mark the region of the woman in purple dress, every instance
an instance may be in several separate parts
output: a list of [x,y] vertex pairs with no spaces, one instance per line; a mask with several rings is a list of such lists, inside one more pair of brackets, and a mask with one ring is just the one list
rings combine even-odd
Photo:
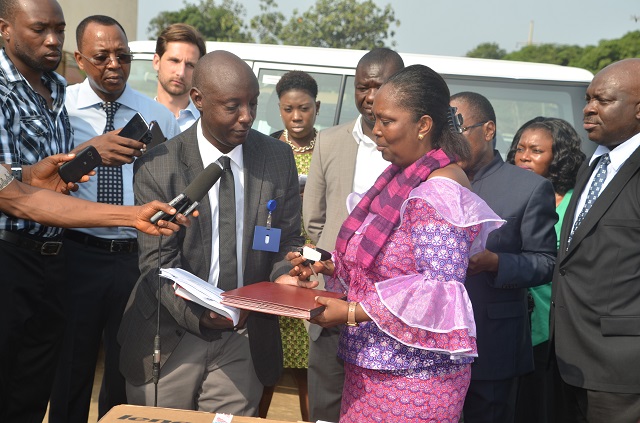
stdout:
[[[337,354],[344,360],[346,373],[340,421],[458,422],[470,379],[470,364],[477,354],[473,313],[464,285],[469,256],[483,249],[488,233],[503,222],[482,200],[470,191],[469,181],[457,162],[469,158],[468,144],[460,134],[459,117],[449,106],[449,90],[441,76],[426,66],[414,65],[406,68],[389,79],[379,90],[374,100],[373,111],[376,118],[374,133],[378,149],[391,164],[364,196],[351,195],[347,201],[350,213],[339,234],[332,260],[313,263],[314,271],[324,273],[328,290],[345,292],[348,301],[319,299],[327,309],[312,321],[326,327],[345,324]],[[299,275],[299,285],[310,287],[316,282],[304,282],[312,273],[298,253],[289,253],[293,266],[292,275]]]

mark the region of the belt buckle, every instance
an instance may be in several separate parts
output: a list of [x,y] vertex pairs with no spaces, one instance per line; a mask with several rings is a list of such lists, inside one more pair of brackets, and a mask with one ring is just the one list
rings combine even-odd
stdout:
[[111,240],[110,245],[109,252],[113,253],[126,252],[131,252],[131,241],[125,240],[119,240],[113,239],[115,240]]
[[40,249],[40,254],[42,255],[49,256],[53,256],[58,255],[60,251],[62,246],[62,242],[58,241],[47,241],[42,243],[42,245]]

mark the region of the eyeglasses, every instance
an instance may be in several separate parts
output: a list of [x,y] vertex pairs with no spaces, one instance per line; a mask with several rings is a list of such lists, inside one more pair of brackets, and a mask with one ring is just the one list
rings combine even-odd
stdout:
[[117,60],[120,65],[128,64],[132,63],[133,55],[128,53],[121,53],[113,55],[111,54],[101,53],[92,57],[88,57],[78,51],[78,54],[95,66],[98,67],[102,67],[106,66],[113,61]]
[[486,121],[481,122],[468,126],[462,126],[461,128],[461,132],[463,133],[468,131],[474,128],[482,126],[490,121],[488,120]]

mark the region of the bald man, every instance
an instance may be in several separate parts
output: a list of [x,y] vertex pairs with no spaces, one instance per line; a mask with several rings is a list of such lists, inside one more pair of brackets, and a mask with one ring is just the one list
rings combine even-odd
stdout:
[[640,421],[640,303],[640,128],[640,59],[627,59],[609,65],[596,75],[587,89],[583,120],[589,139],[599,145],[591,158],[579,171],[574,194],[568,206],[563,224],[553,280],[550,343],[554,345],[559,375],[555,397],[560,399],[557,409],[556,422],[618,423]]
[[[227,169],[199,206],[200,216],[185,236],[162,240],[160,267],[180,267],[223,289],[230,289],[266,280],[287,279],[290,266],[283,256],[293,248],[304,244],[300,234],[300,200],[297,171],[291,150],[286,144],[252,130],[259,92],[258,82],[250,67],[235,55],[217,50],[202,57],[194,70],[191,98],[202,117],[182,134],[152,150],[136,163],[134,186],[136,203],[146,202],[148,198],[172,198],[183,192],[186,186],[208,165],[229,162]],[[176,296],[171,282],[162,280],[160,327],[162,347],[160,374],[158,386],[158,406],[255,416],[264,385],[274,385],[280,377],[282,366],[281,340],[276,316],[254,313],[248,316],[246,327],[234,327],[231,322],[199,305]],[[154,384],[152,378],[152,354],[156,329],[158,240],[142,235],[139,239],[141,276],[131,296],[120,327],[119,340],[122,346],[121,370],[127,381],[127,397],[131,404],[150,405],[154,404]],[[269,200],[273,200],[272,227],[282,230],[278,252],[271,252],[252,248],[256,226],[266,226]],[[235,214],[235,237],[223,236],[223,216],[230,202]],[[229,276],[229,255],[237,261],[233,276]],[[233,175],[229,194],[220,192],[227,186],[228,171]]]

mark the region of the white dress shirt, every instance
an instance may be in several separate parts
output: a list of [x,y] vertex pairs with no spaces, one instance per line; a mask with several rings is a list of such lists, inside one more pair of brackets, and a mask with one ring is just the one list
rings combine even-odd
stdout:
[[358,145],[355,167],[355,171],[353,185],[353,192],[360,194],[364,193],[369,190],[383,171],[391,164],[382,158],[381,152],[377,150],[377,145],[367,136],[363,133],[362,126],[362,115],[357,118],[352,134],[355,141]]
[[[640,145],[640,133],[636,135],[612,150],[602,145],[598,146],[588,164],[591,165],[604,154],[609,153],[610,162],[607,168],[607,175],[598,195],[602,194],[606,187],[617,174],[620,169],[626,161]],[[578,216],[584,207],[592,182],[597,172],[593,171],[586,185],[579,198],[573,218],[574,225]]]
[[[244,178],[243,145],[238,145],[229,153],[225,155],[230,158],[232,172],[234,177],[235,197],[236,221],[236,247],[237,263],[238,287],[243,286],[243,267],[242,246],[244,223]],[[208,282],[217,287],[219,276],[219,259],[220,243],[218,218],[219,216],[219,194],[220,184],[218,180],[208,194],[208,196],[211,207],[212,231],[211,230],[212,253]],[[204,169],[210,164],[216,162],[223,154],[204,137],[200,120],[197,124],[198,147],[203,161]]]
[[[106,122],[106,114],[101,106],[103,102],[93,90],[87,78],[81,83],[67,87],[65,105],[68,112],[71,126],[74,132],[73,143],[74,148],[79,145],[96,136],[103,134]],[[114,127],[120,130],[138,111],[147,121],[156,120],[166,137],[171,138],[180,133],[179,127],[173,114],[164,106],[126,86],[124,92],[116,101],[121,104],[114,118]],[[121,227],[107,228],[79,228],[75,230],[107,239],[128,239],[137,237],[137,229]],[[133,163],[122,165],[123,181],[123,205],[134,205],[133,184]],[[97,176],[93,176],[88,182],[80,184],[78,191],[72,194],[76,197],[95,202],[97,201]],[[168,201],[172,199],[158,199],[162,201]]]

